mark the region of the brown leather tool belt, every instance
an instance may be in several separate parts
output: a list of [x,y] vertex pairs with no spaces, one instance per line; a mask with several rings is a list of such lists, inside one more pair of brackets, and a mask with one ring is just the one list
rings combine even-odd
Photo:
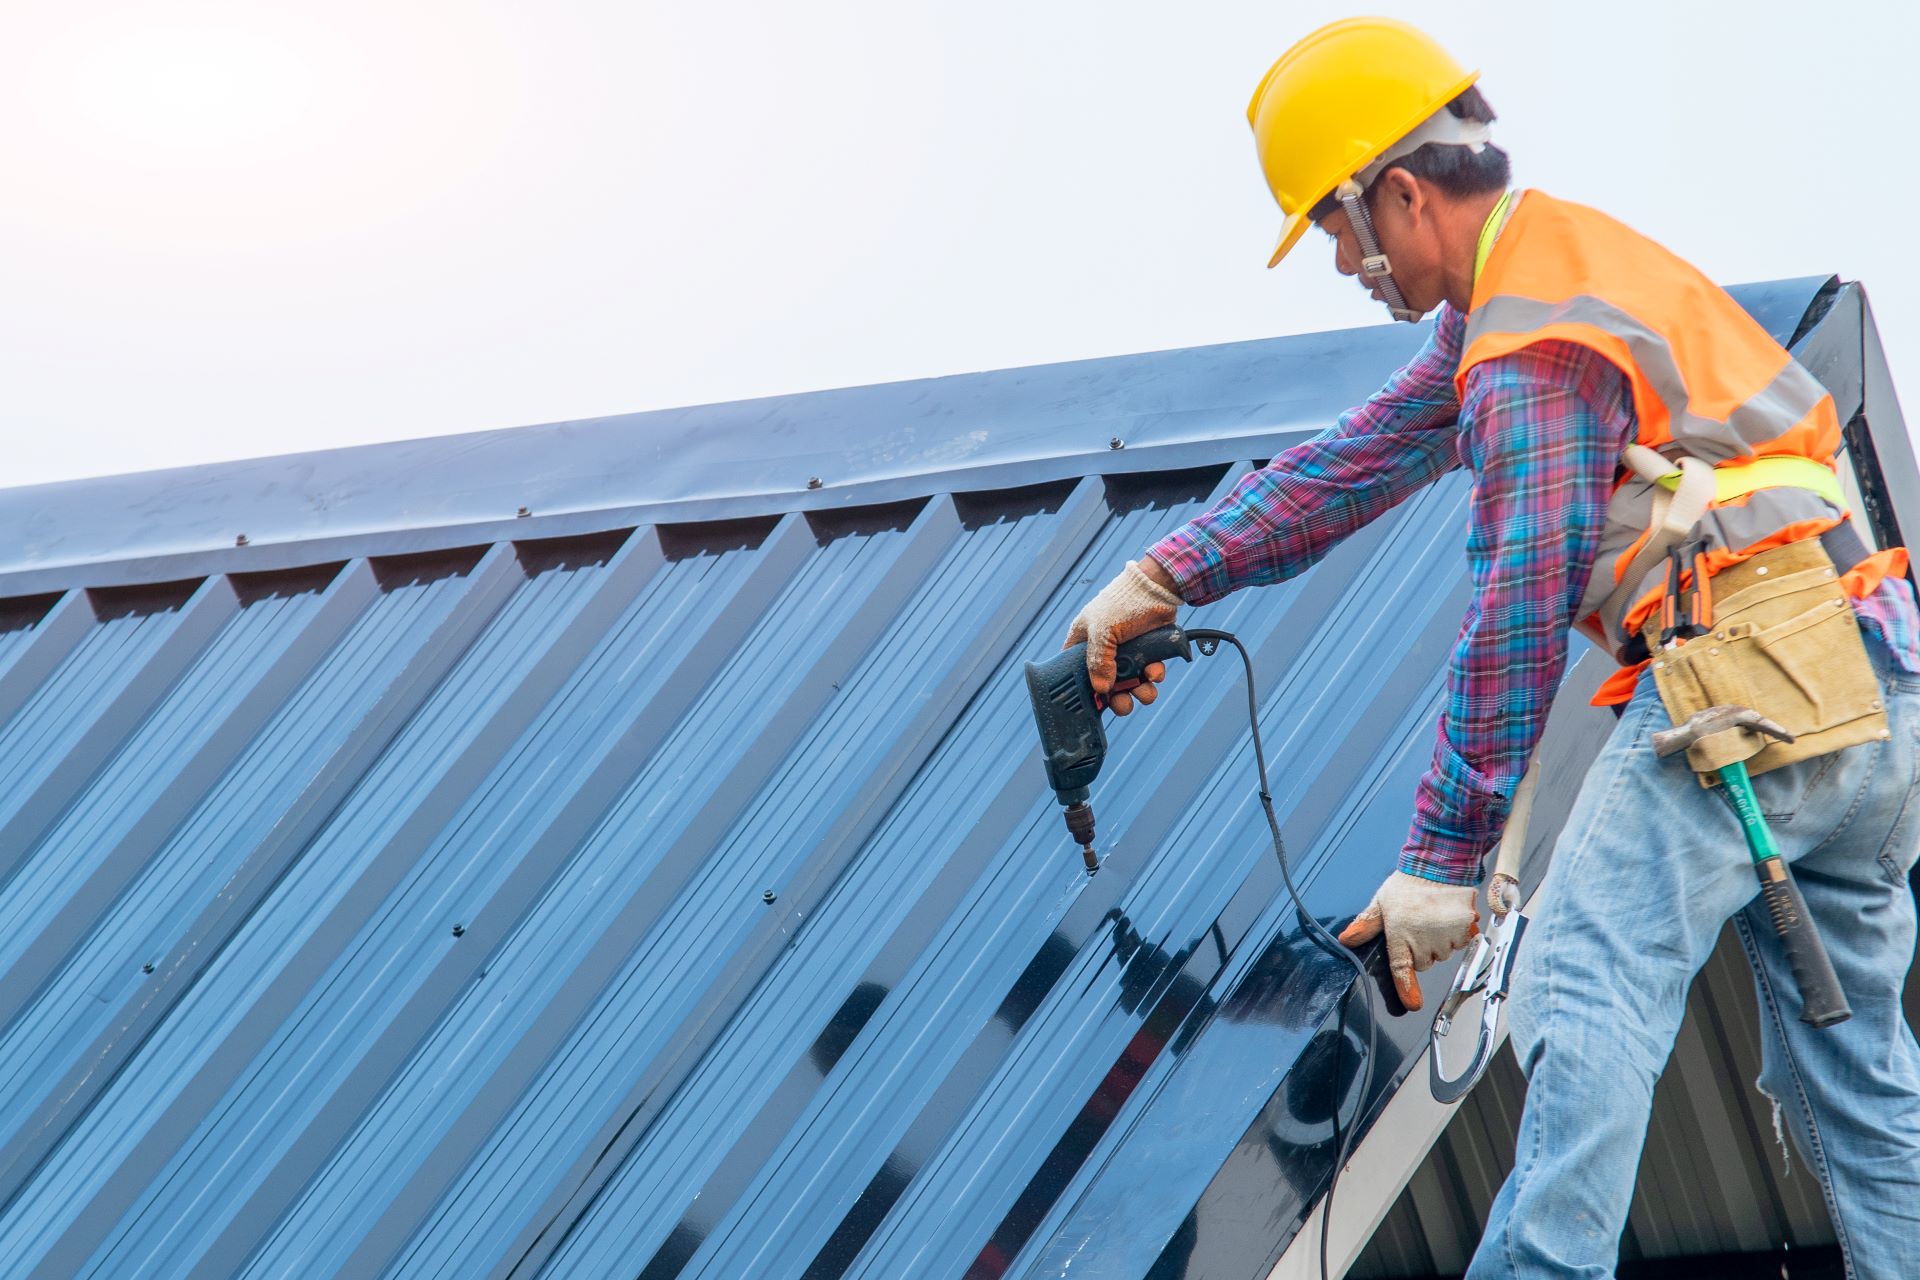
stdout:
[[1744,759],[1752,775],[1889,736],[1882,693],[1832,557],[1819,539],[1810,538],[1763,552],[1712,575],[1712,629],[1674,648],[1659,648],[1660,617],[1650,618],[1642,634],[1652,654],[1652,670],[1663,703],[1676,726],[1706,707],[1727,704],[1749,707],[1774,720],[1796,736],[1792,743],[1774,742],[1749,731],[1714,736],[1688,750],[1689,763],[1705,784],[1721,766]]

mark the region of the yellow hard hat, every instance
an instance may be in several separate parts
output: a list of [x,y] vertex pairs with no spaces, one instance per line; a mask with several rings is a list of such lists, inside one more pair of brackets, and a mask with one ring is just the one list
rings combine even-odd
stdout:
[[1427,35],[1404,22],[1382,18],[1349,18],[1326,25],[1297,42],[1274,63],[1256,89],[1247,111],[1264,175],[1286,219],[1269,266],[1277,265],[1309,226],[1308,211],[1478,80],[1478,71],[1468,71]]

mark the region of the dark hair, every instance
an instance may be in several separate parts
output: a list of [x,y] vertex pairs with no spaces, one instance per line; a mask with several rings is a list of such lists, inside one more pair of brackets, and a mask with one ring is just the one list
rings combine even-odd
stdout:
[[[1511,180],[1510,157],[1499,147],[1489,144],[1477,153],[1465,145],[1429,143],[1395,160],[1370,183],[1365,193],[1369,207],[1380,179],[1391,169],[1401,168],[1414,177],[1435,186],[1445,194],[1457,198],[1504,190]],[[1457,118],[1489,123],[1497,117],[1477,87],[1470,86],[1447,104],[1447,110]],[[1318,222],[1339,208],[1338,198],[1330,193],[1310,210],[1310,220]]]

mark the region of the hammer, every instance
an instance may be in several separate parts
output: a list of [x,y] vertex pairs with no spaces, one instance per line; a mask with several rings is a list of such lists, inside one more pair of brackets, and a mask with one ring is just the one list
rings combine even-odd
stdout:
[[[1848,1019],[1852,1015],[1830,960],[1797,885],[1782,858],[1761,811],[1744,761],[1735,761],[1717,769],[1718,780],[1744,831],[1760,888],[1776,932],[1786,952],[1803,1004],[1800,1020],[1814,1027],[1829,1026]],[[1747,707],[1720,705],[1698,711],[1677,727],[1652,734],[1652,746],[1660,759],[1674,756],[1717,734],[1751,731],[1788,743],[1795,737],[1776,723]]]

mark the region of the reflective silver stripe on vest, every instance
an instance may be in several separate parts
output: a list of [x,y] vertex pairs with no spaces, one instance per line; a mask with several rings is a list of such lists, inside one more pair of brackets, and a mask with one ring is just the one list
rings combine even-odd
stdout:
[[1475,340],[1490,334],[1527,334],[1556,323],[1577,323],[1591,326],[1623,339],[1645,382],[1666,408],[1674,443],[1687,453],[1715,463],[1752,454],[1753,446],[1779,437],[1811,413],[1827,393],[1820,383],[1793,359],[1764,387],[1721,422],[1692,412],[1686,385],[1666,340],[1630,314],[1600,299],[1585,294],[1557,303],[1501,294],[1476,307],[1468,316],[1464,349],[1470,351]]
[[[1699,536],[1706,538],[1714,549],[1738,549],[1751,546],[1788,525],[1805,520],[1841,518],[1845,513],[1811,490],[1786,487],[1754,491],[1742,504],[1710,509],[1698,526]],[[1615,590],[1614,573],[1618,558],[1635,545],[1649,525],[1655,486],[1631,475],[1609,501],[1599,552],[1576,616],[1582,620],[1595,613]],[[1602,617],[1601,622],[1616,653],[1627,639],[1620,617]],[[1628,607],[1662,584],[1662,568],[1648,573],[1630,596]]]

